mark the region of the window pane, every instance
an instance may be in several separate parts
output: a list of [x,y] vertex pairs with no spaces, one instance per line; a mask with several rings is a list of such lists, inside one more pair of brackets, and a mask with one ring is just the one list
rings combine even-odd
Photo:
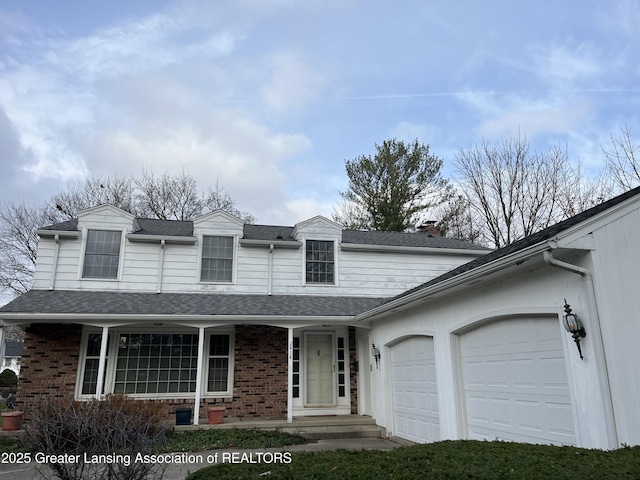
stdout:
[[119,261],[119,255],[121,240],[121,232],[117,231],[109,231],[89,230],[87,234],[87,238],[83,271],[83,277],[90,278],[117,278],[117,273]]
[[308,240],[306,243],[306,283],[319,283],[334,284],[334,249],[332,241],[326,241]]
[[[195,391],[195,384],[187,382],[180,384],[178,380],[195,378],[197,362],[197,350],[190,345],[197,344],[197,334],[129,334],[121,336],[120,340],[116,373],[116,392],[143,394],[148,393],[172,393],[183,392],[187,393]],[[161,358],[157,355],[161,350],[165,356]]]
[[205,236],[203,239],[202,256],[201,277],[201,281],[220,282],[232,282],[233,253],[233,245],[234,241],[233,237],[213,236]]

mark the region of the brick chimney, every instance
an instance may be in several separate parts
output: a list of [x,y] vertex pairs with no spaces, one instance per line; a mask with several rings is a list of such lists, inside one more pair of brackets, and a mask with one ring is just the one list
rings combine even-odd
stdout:
[[441,236],[440,230],[435,224],[437,223],[434,221],[427,221],[423,224],[418,226],[416,232],[421,233],[427,234],[431,236]]

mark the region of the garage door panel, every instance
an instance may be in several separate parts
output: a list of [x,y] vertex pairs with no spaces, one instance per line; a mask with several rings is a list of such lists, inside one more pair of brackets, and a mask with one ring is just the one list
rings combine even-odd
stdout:
[[557,319],[547,318],[523,319],[519,318],[493,322],[462,335],[460,341],[461,360],[469,437],[479,439],[524,441],[534,443],[575,444],[572,410],[561,338]]
[[395,436],[418,442],[425,442],[436,441],[440,439],[440,430],[433,339],[429,337],[412,337],[392,347],[391,352],[392,362]]

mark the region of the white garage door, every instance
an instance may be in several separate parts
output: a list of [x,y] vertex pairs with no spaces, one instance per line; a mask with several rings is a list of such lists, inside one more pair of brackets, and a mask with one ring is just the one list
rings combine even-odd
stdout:
[[462,372],[469,437],[473,439],[504,440],[532,443],[575,444],[575,434],[560,327],[557,318],[513,318],[489,323],[463,334],[460,339]]
[[391,347],[394,420],[395,429],[393,434],[398,437],[421,443],[431,442],[440,440],[440,431],[433,337],[418,336],[407,339]]

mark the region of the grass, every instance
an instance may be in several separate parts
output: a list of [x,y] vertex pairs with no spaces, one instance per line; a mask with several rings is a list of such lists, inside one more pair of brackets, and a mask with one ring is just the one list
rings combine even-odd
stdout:
[[207,429],[197,430],[180,433],[172,433],[168,438],[166,452],[195,452],[204,450],[223,449],[245,449],[279,447],[288,445],[305,443],[305,439],[299,436],[275,431],[270,431],[243,429]]
[[[168,435],[166,445],[159,448],[158,453],[183,452],[196,452],[205,450],[226,449],[246,449],[280,447],[289,445],[305,443],[305,439],[299,436],[275,431],[266,431],[242,429],[204,429],[179,433],[172,433]],[[5,452],[29,451],[29,447],[24,441],[11,437],[0,437],[0,453]]]
[[338,451],[292,453],[291,463],[251,464],[245,463],[227,464],[208,467],[190,475],[187,480],[199,480],[260,479],[268,475],[269,479],[313,480],[330,479],[373,479],[380,480],[393,479],[414,480],[433,479],[516,480],[579,479],[640,479],[640,447],[624,448],[613,451],[589,450],[572,447],[561,447],[503,442],[446,441],[431,444],[403,447],[390,451]]

